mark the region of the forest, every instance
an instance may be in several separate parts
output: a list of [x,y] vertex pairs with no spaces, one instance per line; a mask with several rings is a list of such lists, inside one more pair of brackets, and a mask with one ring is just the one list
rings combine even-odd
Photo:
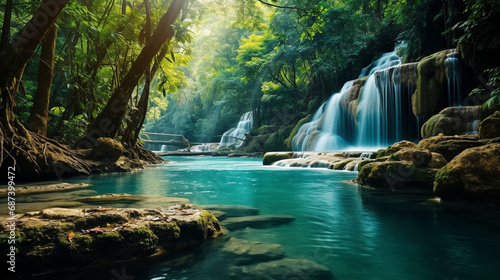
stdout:
[[36,170],[27,179],[52,178],[61,172],[71,174],[89,174],[96,166],[85,160],[100,157],[91,151],[101,136],[114,139],[108,146],[122,145],[126,155],[133,161],[158,161],[155,156],[141,147],[140,131],[182,134],[191,141],[216,142],[222,133],[235,125],[245,112],[254,111],[254,125],[250,134],[256,141],[244,148],[248,151],[287,150],[285,140],[298,121],[313,113],[334,92],[338,91],[345,81],[355,79],[363,67],[397,46],[404,62],[414,62],[439,50],[457,48],[469,70],[470,81],[466,94],[486,93],[489,97],[482,106],[487,112],[500,104],[498,51],[500,46],[499,24],[496,20],[500,11],[500,1],[474,0],[365,0],[361,1],[305,0],[292,1],[256,0],[233,1],[191,0],[143,1],[129,0],[69,1],[65,0],[21,1],[6,0],[0,3],[2,30],[0,50],[1,75],[0,139],[2,172],[14,164],[25,170]]

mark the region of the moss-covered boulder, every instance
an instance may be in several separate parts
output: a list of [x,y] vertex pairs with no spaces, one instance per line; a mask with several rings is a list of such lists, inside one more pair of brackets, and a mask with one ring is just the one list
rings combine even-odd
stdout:
[[428,114],[435,114],[439,108],[441,86],[446,82],[445,63],[444,63],[448,55],[449,54],[457,51],[454,49],[450,49],[450,50],[446,50],[433,54],[422,59],[419,63],[417,69],[418,76],[417,83],[417,88],[412,97],[412,105],[414,116],[422,116]]
[[460,135],[473,132],[478,130],[478,124],[481,117],[481,106],[465,106],[461,107],[448,107],[444,109],[437,114],[433,116],[422,126],[421,131],[422,137],[426,138],[442,134],[450,136],[455,135]]
[[[49,270],[60,269],[113,262],[147,256],[155,254],[158,250],[167,251],[198,243],[217,236],[222,232],[219,222],[210,212],[199,209],[191,205],[175,205],[167,208],[143,209],[98,208],[80,209],[52,208],[17,216],[15,241],[18,250],[16,256],[17,271],[28,274]],[[0,218],[1,250],[7,252],[10,231],[6,217]]]
[[293,156],[294,152],[267,152],[269,153],[265,153],[263,157],[263,165],[271,165],[275,162],[285,159],[291,159]]
[[472,199],[476,198],[500,201],[500,142],[483,146],[467,149],[457,156],[444,167],[436,174],[434,185],[434,193],[443,199],[463,198]]
[[387,156],[389,156],[402,149],[407,148],[415,148],[417,145],[415,143],[405,140],[403,140],[392,145],[387,148],[378,150],[377,155],[376,157],[379,158]]
[[441,167],[446,164],[446,160],[438,153],[433,153],[426,149],[410,148],[402,148],[389,156],[381,157],[375,160],[368,161],[364,161],[359,164],[359,169],[357,181],[363,188],[398,193],[417,193],[432,194],[434,177]]
[[496,111],[496,112],[489,116],[485,119],[479,124],[479,138],[482,139],[490,139],[500,137],[500,111]]
[[418,148],[425,149],[438,153],[444,156],[447,161],[451,161],[452,159],[463,151],[469,148],[476,147],[484,145],[483,143],[478,141],[477,135],[446,136],[442,135],[432,137],[421,140],[417,146]]
[[103,161],[116,162],[120,158],[124,151],[123,145],[119,142],[113,139],[105,137],[99,137],[96,141],[88,158]]

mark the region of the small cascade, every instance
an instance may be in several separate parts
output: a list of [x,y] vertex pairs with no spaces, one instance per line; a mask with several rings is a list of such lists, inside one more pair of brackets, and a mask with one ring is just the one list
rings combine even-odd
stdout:
[[448,90],[448,107],[453,106],[457,106],[462,105],[461,99],[462,97],[462,87],[461,83],[462,77],[462,70],[459,58],[459,53],[455,50],[447,54],[447,58],[445,60],[445,73],[447,78]]
[[161,145],[161,147],[160,151],[163,152],[168,151],[168,145]]
[[[371,155],[371,153],[369,152],[363,152],[359,157],[360,162],[361,160],[370,159]],[[357,173],[359,166],[359,161],[355,166],[353,171],[356,171]]]
[[399,129],[402,124],[398,123],[401,117],[401,110],[398,98],[400,94],[395,93],[397,88],[394,87],[393,76],[395,74],[397,79],[397,71],[394,69],[400,69],[392,66],[401,64],[401,61],[394,51],[383,55],[375,64],[371,71],[360,95],[359,103],[357,108],[358,120],[358,128],[356,142],[359,147],[380,147],[390,142],[389,137],[400,139],[401,135],[398,136],[394,134],[400,133]]
[[247,133],[249,132],[252,127],[253,123],[253,114],[251,110],[240,117],[240,119],[236,127],[229,130],[224,133],[222,137],[219,145],[219,149],[222,147],[226,147],[235,146],[233,147],[238,148],[242,145]]
[[213,150],[214,150],[214,144],[210,143],[206,143],[198,145],[192,147],[191,150],[191,152],[207,152]]

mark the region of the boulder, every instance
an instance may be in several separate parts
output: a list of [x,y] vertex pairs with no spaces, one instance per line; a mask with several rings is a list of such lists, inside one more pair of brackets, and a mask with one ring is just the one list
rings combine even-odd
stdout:
[[297,134],[301,126],[310,121],[312,116],[310,115],[307,116],[299,120],[295,126],[290,133],[287,139],[285,139],[285,144],[288,149],[292,149],[293,139]]
[[435,174],[447,163],[443,156],[437,153],[433,153],[426,149],[412,148],[402,148],[389,156],[381,157],[375,160],[363,161],[359,164],[359,169],[357,181],[363,188],[384,191],[389,191],[395,193],[415,193],[432,194]]
[[479,125],[479,138],[482,139],[489,139],[496,138],[500,137],[500,111],[496,111],[496,112],[484,119]]
[[225,219],[222,223],[222,225],[231,231],[234,230],[243,229],[248,227],[253,228],[265,228],[278,225],[286,224],[291,222],[295,220],[294,216],[284,215],[254,215],[256,216],[234,217]]
[[291,159],[293,156],[294,152],[267,152],[269,153],[265,153],[263,157],[263,165],[270,165],[280,160],[287,159]]
[[378,158],[391,155],[400,150],[406,148],[414,148],[418,145],[414,143],[406,140],[403,140],[392,145],[385,149],[382,149],[378,150],[376,158],[377,157]]
[[481,116],[481,106],[463,106],[461,107],[448,107],[444,109],[437,114],[433,116],[422,126],[421,131],[422,137],[426,138],[442,134],[451,136],[455,135],[472,134],[478,131],[478,126]]
[[221,251],[228,255],[228,259],[232,260],[236,265],[245,265],[252,264],[260,262],[264,262],[281,259],[285,255],[285,250],[282,246],[278,244],[274,244],[258,242],[253,242],[242,239],[235,238],[231,238]]
[[[152,255],[159,250],[168,252],[175,249],[199,243],[207,239],[215,237],[222,233],[219,222],[210,212],[201,210],[191,205],[175,205],[167,208],[143,209],[98,208],[78,209],[53,208],[16,216],[16,245],[18,249],[16,256],[16,269],[25,273],[36,273],[48,270],[53,270],[90,265],[98,265]],[[5,236],[10,234],[7,217],[1,217],[0,222],[0,235]],[[7,252],[8,243],[3,241],[0,245],[0,250]]]
[[434,193],[443,199],[460,198],[477,198],[495,200],[500,199],[500,178],[499,174],[500,158],[500,142],[483,146],[467,149],[457,156],[444,167],[436,174],[434,185]]
[[124,151],[123,145],[119,142],[113,139],[105,137],[99,137],[96,141],[93,147],[89,156],[90,159],[94,159],[96,160],[103,161],[116,162],[120,158]]
[[328,268],[324,266],[306,259],[282,259],[273,261],[265,262],[253,265],[243,266],[235,266],[230,269],[229,273],[230,279],[245,280],[260,280],[283,279],[297,279],[320,280],[331,280],[335,278]]
[[422,59],[419,63],[417,69],[418,76],[417,81],[417,87],[415,92],[412,97],[412,102],[413,112],[415,116],[422,116],[428,114],[433,114],[437,113],[441,91],[441,86],[446,82],[445,63],[446,59],[450,53],[456,52],[455,48],[454,49],[446,50],[433,54]]
[[417,148],[421,148],[430,150],[431,152],[435,152],[441,154],[447,161],[451,161],[452,159],[463,151],[469,148],[476,147],[484,145],[484,144],[478,141],[478,137],[475,135],[447,136],[441,135],[432,137],[421,140],[417,146]]

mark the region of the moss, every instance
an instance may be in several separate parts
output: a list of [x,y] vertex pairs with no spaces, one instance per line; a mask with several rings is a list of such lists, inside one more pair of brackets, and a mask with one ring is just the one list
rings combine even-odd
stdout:
[[158,238],[149,228],[143,227],[139,227],[134,229],[124,229],[119,232],[127,242],[130,245],[135,247],[137,245],[144,248],[150,248],[155,246],[157,242]]
[[288,138],[285,139],[285,144],[288,149],[291,149],[292,147],[292,143],[293,139],[299,130],[302,125],[310,121],[311,117],[311,115],[309,115],[299,120],[295,126],[290,133],[288,137]]
[[347,164],[353,161],[353,159],[349,159],[342,161],[335,164],[333,168],[333,169],[338,170],[343,170]]
[[279,152],[275,153],[266,153],[263,158],[263,165],[270,165],[277,161],[285,159],[291,159],[293,156],[293,152]]

